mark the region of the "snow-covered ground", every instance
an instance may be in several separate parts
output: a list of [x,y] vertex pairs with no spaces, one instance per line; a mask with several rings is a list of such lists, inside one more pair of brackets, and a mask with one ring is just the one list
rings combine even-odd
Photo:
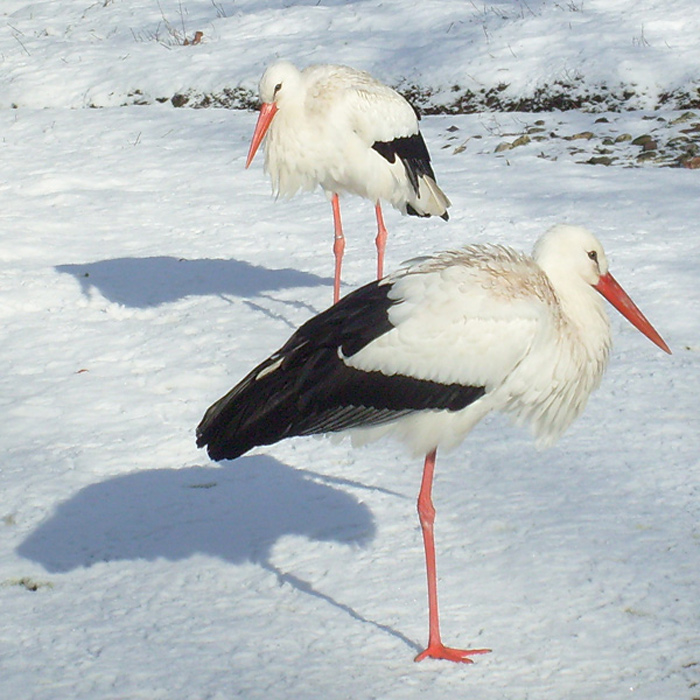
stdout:
[[[5,0],[0,5],[0,362],[1,459],[0,464],[0,698],[99,698],[462,698],[489,699],[700,698],[700,257],[698,172],[687,168],[590,166],[597,139],[566,140],[581,133],[640,135],[683,115],[658,106],[661,93],[698,91],[700,16],[695,0],[478,2],[337,2]],[[514,97],[573,72],[587,85],[634,84],[646,111],[598,114],[571,112],[546,114],[500,113],[424,117],[422,125],[440,183],[453,202],[450,221],[408,219],[389,209],[388,270],[416,255],[475,241],[496,241],[528,249],[543,230],[558,220],[586,224],[604,241],[615,274],[675,352],[666,357],[611,309],[615,343],[609,371],[585,413],[553,450],[537,452],[528,435],[497,416],[478,427],[455,453],[439,455],[435,495],[443,628],[446,642],[494,649],[470,666],[411,659],[428,634],[422,546],[414,505],[422,466],[389,441],[353,451],[346,440],[293,439],[219,466],[194,447],[194,428],[209,405],[331,299],[331,209],[320,192],[274,202],[260,164],[242,169],[256,115],[247,111],[174,109],[168,99],[178,92],[253,88],[265,63],[279,54],[300,63],[335,59],[369,69],[392,84],[415,84],[438,95],[453,82],[509,83]],[[343,207],[348,236],[344,291],[368,281],[374,268],[373,213],[368,203],[350,197]],[[205,33],[201,45],[181,46],[197,29]],[[495,153],[525,132],[531,142]],[[683,121],[692,140],[700,111]],[[637,164],[634,150],[620,151],[623,165]]]
[[[461,99],[477,105],[488,98],[505,103],[544,100],[540,90],[586,100],[590,94],[604,96],[606,104],[648,108],[667,102],[676,107],[700,103],[700,11],[693,0],[407,0],[37,0],[1,0],[0,17],[5,20],[0,41],[0,106],[115,106],[135,102],[150,102],[188,92],[218,94],[225,90],[255,91],[260,74],[275,56],[303,63],[340,62],[369,70],[387,82],[430,95],[429,103],[445,107]],[[197,31],[202,33],[201,42],[192,46]]]

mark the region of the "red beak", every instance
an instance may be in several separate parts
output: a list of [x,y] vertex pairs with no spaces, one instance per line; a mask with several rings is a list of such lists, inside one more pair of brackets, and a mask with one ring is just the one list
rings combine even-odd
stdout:
[[665,352],[671,354],[669,347],[612,275],[608,272],[600,277],[599,282],[593,287],[599,292],[626,318],[641,332]]
[[263,103],[260,110],[259,115],[255,128],[246,161],[245,168],[248,168],[254,157],[278,109],[276,103],[272,102],[270,103]]

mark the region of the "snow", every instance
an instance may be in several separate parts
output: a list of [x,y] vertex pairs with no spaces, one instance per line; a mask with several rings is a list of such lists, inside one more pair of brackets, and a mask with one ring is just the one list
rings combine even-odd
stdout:
[[[454,86],[477,93],[509,85],[502,97],[532,97],[540,87],[565,84],[567,94],[584,88],[621,94],[630,90],[635,108],[653,108],[663,95],[687,90],[698,98],[700,53],[700,12],[691,0],[667,3],[650,0],[479,0],[471,2],[388,0],[308,0],[300,3],[287,0],[74,0],[4,0],[0,14],[6,21],[1,41],[0,106],[118,106],[126,102],[163,100],[187,91],[218,92],[225,88],[254,90],[263,71],[273,58],[282,57],[299,63],[338,62],[364,68],[390,83],[429,87],[436,104],[448,105],[455,99]],[[201,44],[183,47],[184,40],[193,41],[196,30],[204,33]]]
[[[1,391],[0,696],[11,698],[448,698],[692,698],[700,696],[700,483],[699,200],[697,170],[638,165],[632,145],[619,146],[620,167],[585,165],[599,141],[563,139],[590,129],[600,136],[665,129],[682,114],[660,105],[658,94],[697,88],[699,14],[694,1],[456,2],[255,2],[4,1],[0,7],[0,222]],[[411,660],[427,636],[425,574],[415,503],[422,465],[391,441],[353,450],[347,440],[292,439],[218,466],[194,446],[194,428],[211,403],[332,299],[331,209],[320,192],[275,202],[260,164],[242,168],[256,116],[249,111],[177,109],[154,98],[240,86],[253,90],[265,64],[280,54],[301,64],[330,59],[369,69],[384,80],[430,88],[437,106],[453,81],[489,86],[504,82],[515,96],[574,72],[586,87],[634,83],[641,111],[598,114],[571,112],[424,116],[422,126],[440,184],[453,202],[450,221],[410,219],[388,209],[387,270],[410,257],[471,242],[494,241],[529,250],[540,232],[559,220],[585,224],[602,239],[616,276],[675,352],[667,357],[610,308],[615,344],[609,370],[586,411],[555,448],[538,453],[528,434],[498,416],[484,422],[452,453],[438,455],[435,500],[442,624],[446,643],[494,649],[470,666]],[[348,234],[343,291],[368,281],[374,269],[373,211],[365,201],[349,197],[342,207]],[[539,120],[558,136],[496,153]],[[183,47],[177,38],[203,28],[201,45]]]

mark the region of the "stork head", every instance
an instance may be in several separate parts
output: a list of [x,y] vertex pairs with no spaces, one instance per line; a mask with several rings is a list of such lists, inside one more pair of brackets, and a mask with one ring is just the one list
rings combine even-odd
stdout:
[[259,94],[260,98],[263,103],[271,103],[283,98],[290,90],[294,90],[301,77],[301,72],[289,61],[281,60],[269,66],[265,71],[259,83]]
[[533,256],[538,264],[547,274],[550,279],[558,286],[574,279],[583,281],[592,286],[596,285],[600,277],[608,272],[608,261],[600,242],[587,228],[564,224],[557,224],[548,230],[536,243]]
[[284,100],[286,95],[291,94],[298,90],[301,73],[294,65],[287,61],[279,61],[268,67],[261,78],[259,85],[259,93],[262,104],[249,149],[245,167],[248,168],[265,136],[279,107],[279,103]]
[[608,261],[601,244],[593,234],[583,227],[560,224],[548,230],[536,243],[534,253],[535,260],[551,281],[558,294],[583,282],[595,289],[641,332],[665,352],[671,353],[669,347],[608,270]]

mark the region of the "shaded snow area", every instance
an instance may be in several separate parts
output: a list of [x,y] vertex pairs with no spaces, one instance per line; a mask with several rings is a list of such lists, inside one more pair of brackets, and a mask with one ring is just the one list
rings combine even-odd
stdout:
[[[137,0],[3,1],[0,5],[0,269],[2,456],[0,460],[0,697],[18,699],[438,698],[583,700],[628,698],[690,700],[700,697],[700,191],[695,163],[699,123],[700,12],[695,1],[595,0],[460,2]],[[331,207],[319,191],[275,202],[259,161],[243,167],[256,116],[251,110],[173,108],[172,96],[229,94],[252,102],[262,68],[279,55],[300,64],[329,60],[366,68],[391,85],[410,87],[425,109],[422,128],[440,184],[453,202],[449,222],[404,217],[388,208],[387,270],[410,258],[467,243],[491,241],[529,250],[541,231],[560,221],[587,225],[602,239],[614,273],[674,351],[667,357],[610,308],[614,343],[609,370],[585,412],[554,448],[540,453],[527,433],[497,415],[478,426],[457,451],[438,455],[434,500],[443,636],[449,644],[493,649],[470,666],[412,658],[427,641],[427,607],[422,545],[415,506],[422,465],[391,440],[352,450],[348,441],[297,437],[229,462],[213,463],[194,445],[194,429],[207,407],[332,300]],[[347,239],[343,294],[371,279],[375,265],[372,205],[350,196],[342,203]],[[482,109],[490,89],[514,106],[571,79],[568,95],[604,95],[575,111],[509,112]],[[435,114],[468,91],[476,95],[473,114]]]

